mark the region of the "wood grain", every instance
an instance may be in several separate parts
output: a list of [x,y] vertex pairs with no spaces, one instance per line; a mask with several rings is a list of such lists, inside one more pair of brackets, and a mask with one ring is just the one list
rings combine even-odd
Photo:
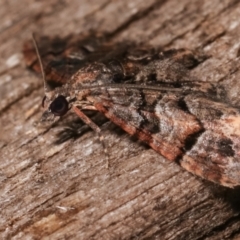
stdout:
[[22,60],[21,50],[23,42],[30,37],[32,32],[42,35],[56,35],[65,36],[71,33],[80,33],[91,30],[109,33],[113,41],[128,40],[167,48],[177,47],[200,48],[211,57],[193,70],[193,74],[204,81],[214,82],[228,91],[227,100],[235,106],[240,107],[240,63],[239,59],[240,11],[240,1],[230,0],[224,1],[218,0],[206,1],[189,0],[175,1],[153,0],[145,1],[137,0],[129,1],[125,0],[73,1],[56,0],[42,1],[25,0],[19,1],[10,0],[0,2],[0,98],[0,215],[0,239],[164,239],[240,239],[240,188],[228,189],[214,185],[188,173],[175,163],[171,163],[144,145],[131,138],[121,130],[112,124],[103,120],[99,122],[109,148],[111,166],[109,170],[105,168],[106,158],[95,133],[86,129],[76,117],[70,116],[50,129],[44,130],[33,125],[41,116],[40,106],[43,92],[41,79],[26,69]]

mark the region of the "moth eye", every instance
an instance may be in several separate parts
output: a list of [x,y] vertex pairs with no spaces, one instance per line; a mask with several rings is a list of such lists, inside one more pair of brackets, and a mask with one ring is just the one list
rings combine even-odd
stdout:
[[52,113],[56,116],[62,116],[69,110],[68,105],[68,103],[65,97],[60,95],[61,96],[59,96],[51,103],[49,108]]

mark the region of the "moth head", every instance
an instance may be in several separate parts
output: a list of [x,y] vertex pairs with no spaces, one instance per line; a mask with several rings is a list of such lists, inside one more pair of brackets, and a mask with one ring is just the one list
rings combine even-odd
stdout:
[[66,96],[63,94],[51,92],[45,92],[45,95],[42,101],[42,106],[45,110],[42,115],[41,120],[41,122],[52,121],[54,121],[55,118],[58,117],[64,116],[70,109],[71,108],[70,97]]

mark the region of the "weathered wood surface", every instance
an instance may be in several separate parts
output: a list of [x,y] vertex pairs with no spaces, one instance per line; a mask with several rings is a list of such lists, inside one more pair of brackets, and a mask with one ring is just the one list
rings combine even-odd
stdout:
[[78,33],[90,30],[102,31],[111,34],[113,41],[129,40],[168,48],[175,47],[201,48],[212,57],[193,70],[195,75],[203,80],[219,83],[228,88],[230,101],[236,106],[240,106],[240,63],[239,59],[240,45],[240,2],[235,0],[214,0],[210,1],[186,0],[162,0],[134,1],[120,0],[113,1],[105,0],[81,0],[63,1],[59,0],[41,1],[25,0],[17,1],[11,0],[7,1],[1,0],[0,5],[0,122],[0,239],[159,239],[238,239],[240,235],[240,189],[229,189],[217,186],[190,174],[174,163],[169,162],[147,147],[131,138],[111,123],[104,123],[102,128],[108,142],[111,159],[111,170],[105,168],[106,159],[101,145],[94,132],[88,131],[77,136],[66,128],[67,123],[78,128],[82,123],[74,121],[72,125],[69,119],[46,131],[35,127],[33,123],[39,119],[41,112],[37,108],[41,101],[43,92],[40,78],[26,70],[22,61],[21,49],[23,41],[29,38],[32,32],[49,35],[54,34],[65,36],[70,33]]

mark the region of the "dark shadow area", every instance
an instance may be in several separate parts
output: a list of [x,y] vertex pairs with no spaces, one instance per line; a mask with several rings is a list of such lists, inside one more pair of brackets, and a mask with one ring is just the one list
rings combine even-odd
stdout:
[[240,214],[240,186],[233,189],[217,185],[213,184],[210,187],[212,191],[213,195],[213,196],[219,199],[223,200],[230,205],[231,208],[238,214]]
[[[62,129],[58,134],[57,132],[55,144],[61,144],[71,139],[76,139],[80,137],[85,133],[89,131],[93,131],[90,127],[81,121],[81,119],[76,116],[72,116],[74,115],[72,113],[71,116],[69,116],[59,121],[58,125],[55,125],[60,127],[60,125]],[[92,121],[100,127],[101,127],[101,125],[108,121],[106,117],[105,117],[100,113],[93,112],[89,111],[85,112],[87,116],[91,118]]]

